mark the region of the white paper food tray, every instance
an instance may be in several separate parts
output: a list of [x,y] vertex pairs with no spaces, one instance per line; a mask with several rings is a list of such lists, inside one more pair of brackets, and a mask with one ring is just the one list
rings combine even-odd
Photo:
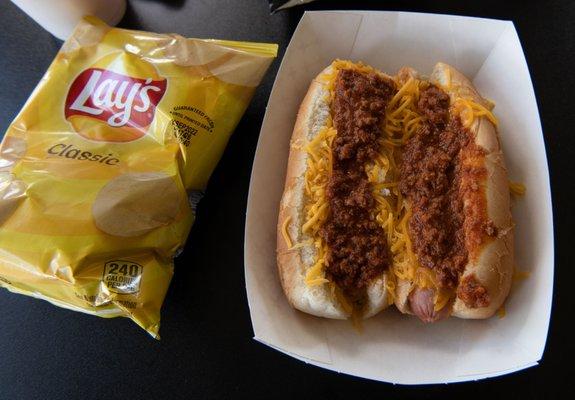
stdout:
[[[537,106],[527,65],[514,25],[507,21],[440,15],[397,12],[308,12],[302,18],[287,50],[273,88],[262,127],[252,173],[247,212],[245,239],[245,270],[247,291],[255,339],[305,362],[343,373],[376,380],[405,384],[445,383],[473,380],[501,375],[536,365],[543,355],[551,308],[554,260],[552,212],[547,161]],[[514,203],[513,213],[516,224],[516,267],[530,273],[529,278],[515,283],[506,305],[507,316],[480,321],[469,321],[454,318],[431,325],[424,325],[415,318],[401,315],[392,307],[365,322],[363,333],[359,334],[348,321],[335,321],[308,316],[290,307],[281,289],[277,273],[275,249],[278,208],[283,188],[291,135],[298,108],[312,79],[335,58],[360,60],[391,74],[406,64],[423,73],[430,73],[435,63],[441,61],[451,64],[470,77],[483,95],[495,102],[501,140],[511,179],[525,183],[528,193]]]

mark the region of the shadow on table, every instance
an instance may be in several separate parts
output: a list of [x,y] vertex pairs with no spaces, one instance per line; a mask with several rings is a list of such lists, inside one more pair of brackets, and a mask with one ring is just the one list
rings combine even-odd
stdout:
[[186,1],[187,0],[141,0],[139,1],[148,2],[153,2],[162,3],[171,8],[177,9],[181,8]]
[[[140,20],[138,16],[135,12],[133,7],[128,1],[127,3],[126,10],[124,16],[118,25],[120,27],[128,29],[142,29],[142,25]],[[172,9],[177,10],[182,8],[186,0],[140,0],[146,3],[161,3]]]

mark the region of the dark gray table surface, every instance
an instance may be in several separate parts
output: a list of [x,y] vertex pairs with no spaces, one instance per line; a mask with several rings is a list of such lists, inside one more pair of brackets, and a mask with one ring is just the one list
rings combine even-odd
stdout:
[[[444,0],[438,1],[324,1],[270,16],[266,0],[187,0],[173,1],[129,0],[129,10],[119,26],[162,32],[175,32],[185,36],[275,42],[280,44],[279,60],[275,62],[234,134],[200,204],[196,222],[183,255],[176,260],[176,273],[163,307],[161,341],[156,341],[127,319],[106,320],[54,307],[46,302],[0,290],[0,399],[133,399],[267,398],[288,398],[327,397],[333,399],[378,397],[382,398],[485,397],[551,398],[574,385],[571,377],[574,343],[570,322],[575,308],[572,286],[574,275],[568,246],[572,239],[574,192],[575,172],[574,94],[575,46],[575,1]],[[413,387],[396,386],[345,376],[307,365],[253,341],[243,277],[244,220],[251,166],[265,107],[280,60],[303,10],[332,8],[404,10],[509,19],[515,23],[526,54],[539,105],[551,173],[555,221],[556,271],[553,312],[546,352],[539,366],[507,376],[474,383]],[[62,44],[23,14],[9,0],[0,0],[0,137],[20,109]]]

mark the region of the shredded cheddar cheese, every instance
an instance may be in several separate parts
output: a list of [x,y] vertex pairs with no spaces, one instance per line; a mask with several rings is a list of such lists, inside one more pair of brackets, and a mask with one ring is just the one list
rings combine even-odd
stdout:
[[309,240],[308,240],[295,244],[288,249],[288,251],[296,250],[312,244],[313,244],[313,241]]
[[485,116],[494,126],[498,126],[498,121],[492,112],[494,104],[491,100],[483,99],[483,101],[486,106],[478,103],[464,94],[462,90],[459,90],[459,85],[454,84],[451,75],[451,70],[447,69],[446,72],[446,82],[442,86],[449,91],[456,91],[461,96],[454,101],[452,105],[452,109],[461,115],[462,122],[465,127],[469,128],[477,118]]
[[452,89],[452,80],[451,71],[450,69],[446,69],[446,85],[445,85],[447,89]]
[[394,303],[396,296],[396,283],[395,279],[391,278],[386,280],[386,282],[385,286],[388,292],[388,304],[390,305]]
[[[329,209],[325,191],[332,171],[332,159],[331,144],[337,133],[330,118],[326,124],[314,138],[303,147],[309,156],[305,176],[305,192],[307,200],[304,210],[305,217],[301,232],[310,236],[316,251],[315,263],[306,272],[305,282],[309,286],[317,286],[330,282],[325,277],[325,268],[327,260],[328,249],[326,244],[320,236],[320,230],[328,215]],[[332,63],[332,68],[319,76],[318,80],[324,84],[328,90],[329,96],[326,100],[331,104],[334,94],[337,75],[340,69],[353,69],[363,73],[374,73],[381,74],[374,69],[361,63],[354,63],[343,60],[337,60]],[[347,301],[339,290],[334,292],[332,288],[332,295],[336,298],[345,310],[351,311],[353,307]],[[377,170],[372,173],[379,173]],[[385,189],[382,186],[379,190]]]
[[517,182],[509,181],[509,188],[512,195],[519,196],[523,196],[526,192],[526,187],[523,183]]
[[282,226],[282,234],[289,250],[290,249],[294,246],[293,245],[288,230],[288,226],[291,221],[292,217],[288,216],[285,220]]
[[328,121],[328,126],[321,129],[317,136],[304,147],[309,156],[308,160],[308,164],[305,175],[305,192],[308,200],[304,209],[305,217],[305,221],[302,227],[302,232],[310,236],[316,250],[316,262],[306,273],[305,281],[308,286],[315,286],[324,284],[329,281],[324,277],[324,269],[328,252],[327,246],[319,234],[320,229],[328,215],[328,204],[325,191],[331,172],[331,162],[332,158],[331,149],[331,144],[336,134],[335,130],[331,125],[331,121]]
[[411,76],[405,83],[397,82],[400,87],[398,91],[390,101],[386,112],[384,128],[385,136],[382,143],[396,147],[403,146],[407,141],[416,131],[422,119],[417,112],[417,102],[419,98],[420,89],[428,84],[418,80]]
[[[439,287],[438,281],[433,271],[420,265],[413,250],[408,230],[408,224],[411,217],[411,213],[397,187],[397,182],[393,182],[386,185],[392,189],[394,205],[389,204],[389,220],[385,220],[385,211],[376,219],[382,222],[382,226],[387,234],[388,241],[392,255],[392,265],[391,270],[395,278],[412,282],[419,287],[435,289],[435,310],[440,310],[453,298],[453,292]],[[404,82],[397,81],[399,89],[390,102],[386,114],[384,130],[385,134],[382,143],[382,155],[388,148],[388,159],[393,171],[398,172],[397,163],[392,148],[404,146],[409,139],[416,133],[422,119],[417,109],[417,105],[421,90],[429,86],[429,83],[411,77]],[[377,204],[383,204],[382,199],[375,195]]]
[[331,282],[330,281],[329,286],[332,296],[332,297],[336,298],[341,305],[345,312],[351,315],[353,315],[353,306],[344,295],[341,290],[335,283]]
[[516,267],[514,270],[513,277],[513,281],[515,282],[520,281],[526,279],[530,276],[530,272],[528,271],[518,270]]
[[465,127],[470,127],[476,119],[485,116],[494,126],[498,126],[498,120],[491,111],[484,106],[468,98],[458,98],[453,102],[452,106],[455,111],[461,115],[462,122]]

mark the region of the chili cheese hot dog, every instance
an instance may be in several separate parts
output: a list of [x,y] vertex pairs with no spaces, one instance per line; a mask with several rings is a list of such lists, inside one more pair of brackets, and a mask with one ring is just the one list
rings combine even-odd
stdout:
[[281,204],[278,225],[278,267],[283,288],[292,306],[305,312],[330,318],[369,317],[393,302],[400,311],[417,315],[423,321],[432,322],[450,315],[465,318],[487,318],[498,310],[509,292],[513,262],[513,241],[507,176],[495,127],[497,122],[490,110],[492,105],[481,97],[465,77],[447,64],[437,64],[430,79],[423,79],[412,69],[404,68],[393,78],[362,64],[336,61],[314,80],[301,106],[292,138],[285,189]]
[[[378,202],[377,185],[387,182],[386,171],[390,169],[389,160],[380,152],[383,123],[388,102],[396,91],[395,82],[389,77],[365,65],[336,61],[316,77],[301,105],[292,138],[284,195],[281,202],[278,225],[278,267],[283,288],[292,306],[300,310],[323,317],[343,319],[355,315],[366,317],[373,315],[392,303],[388,287],[390,283],[389,270],[391,261],[384,231],[377,219],[384,211]],[[369,176],[365,170],[377,167],[377,171]]]
[[462,318],[487,318],[494,314],[502,305],[510,290],[513,270],[513,232],[507,174],[496,130],[497,121],[491,112],[492,105],[481,97],[468,79],[452,67],[439,62],[434,69],[429,83],[412,78],[419,82],[419,91],[413,99],[416,111],[421,119],[417,131],[403,145],[399,187],[405,212],[406,232],[409,237],[410,270],[396,274],[398,287],[395,303],[401,311],[415,314],[424,321],[431,322],[450,315]]

